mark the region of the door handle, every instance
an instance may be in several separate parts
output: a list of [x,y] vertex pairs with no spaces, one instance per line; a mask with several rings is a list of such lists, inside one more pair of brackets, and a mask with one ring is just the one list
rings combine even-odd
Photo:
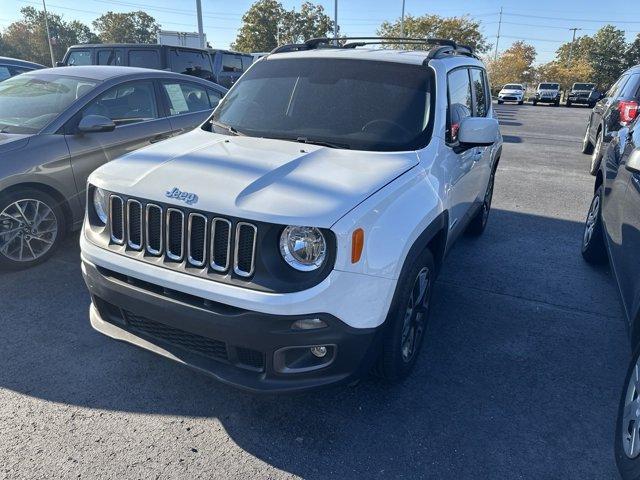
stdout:
[[150,143],[156,143],[169,138],[172,136],[171,133],[163,133],[165,134],[160,134],[156,135],[150,139]]

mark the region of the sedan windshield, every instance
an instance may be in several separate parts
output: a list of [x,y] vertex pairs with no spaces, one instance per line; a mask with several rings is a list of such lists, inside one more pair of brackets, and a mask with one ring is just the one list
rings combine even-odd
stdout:
[[214,113],[212,125],[232,133],[319,144],[336,148],[391,151],[416,149],[428,143],[432,119],[432,82],[430,70],[420,65],[347,59],[295,58],[282,59],[272,58],[257,62],[239,81],[220,104]]
[[98,81],[50,74],[30,74],[17,76],[0,83],[0,133],[36,133],[52,121],[73,102],[90,91],[97,85]]
[[503,87],[506,90],[523,90],[522,85],[516,84],[508,84]]

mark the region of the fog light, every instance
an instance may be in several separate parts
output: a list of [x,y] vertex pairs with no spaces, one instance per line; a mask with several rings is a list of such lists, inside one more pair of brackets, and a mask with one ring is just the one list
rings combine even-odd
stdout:
[[291,328],[295,330],[305,330],[318,329],[327,327],[327,324],[323,321],[317,318],[311,318],[298,320],[292,323]]
[[315,346],[310,348],[310,350],[313,355],[319,358],[320,358],[324,357],[327,353],[327,348],[324,346]]

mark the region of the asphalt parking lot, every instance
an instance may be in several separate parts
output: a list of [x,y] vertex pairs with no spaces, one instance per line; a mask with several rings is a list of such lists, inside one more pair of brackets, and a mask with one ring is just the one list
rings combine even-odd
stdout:
[[11,478],[425,478],[475,478],[596,479],[618,478],[613,458],[614,419],[629,352],[624,320],[614,283],[607,269],[593,269],[580,258],[582,223],[591,198],[593,179],[587,172],[588,160],[579,151],[588,109],[502,105],[497,107],[506,143],[497,178],[492,216],[484,237],[462,240],[451,254],[439,279],[427,341],[414,374],[402,386],[388,387],[371,378],[356,386],[300,395],[271,397],[247,395],[137,348],[112,341],[92,331],[88,321],[89,300],[80,273],[77,235],[73,235],[53,260],[33,270],[0,275],[0,477]]

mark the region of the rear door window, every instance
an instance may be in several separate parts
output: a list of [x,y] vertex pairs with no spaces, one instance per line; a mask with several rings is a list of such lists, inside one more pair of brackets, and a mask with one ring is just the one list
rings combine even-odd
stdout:
[[622,87],[618,96],[622,98],[631,99],[637,98],[639,95],[640,78],[640,74],[634,74],[630,75],[628,80],[623,87]]
[[187,113],[191,113],[210,109],[211,107],[206,89],[200,85],[184,82],[163,82],[163,88],[168,98],[170,115],[173,116]]
[[204,77],[211,75],[210,66],[210,57],[208,53],[172,48],[170,52],[171,70],[175,72],[190,75],[194,75],[200,77]]
[[111,65],[116,66],[123,65],[122,60],[122,50],[116,49],[111,49],[107,50],[99,50],[97,54],[97,65]]
[[8,67],[0,65],[0,81],[6,80],[12,76],[10,71]]
[[225,72],[242,72],[243,70],[242,59],[240,55],[228,54],[223,54],[222,59],[222,70]]
[[161,68],[159,56],[158,52],[155,50],[130,50],[128,54],[129,66],[144,68],[157,69]]
[[475,68],[470,70],[472,83],[474,104],[474,116],[481,117],[485,117],[488,112],[488,100],[486,78],[483,70]]
[[459,68],[449,73],[448,78],[448,96],[449,100],[448,113],[447,141],[453,143],[457,141],[457,136],[460,123],[463,119],[472,115],[473,108],[472,103],[471,83],[468,68]]
[[92,65],[91,52],[90,50],[73,50],[69,55],[67,61],[67,65],[72,66],[88,65]]
[[212,89],[207,89],[210,104],[211,108],[215,108],[218,104],[222,98],[222,93]]

